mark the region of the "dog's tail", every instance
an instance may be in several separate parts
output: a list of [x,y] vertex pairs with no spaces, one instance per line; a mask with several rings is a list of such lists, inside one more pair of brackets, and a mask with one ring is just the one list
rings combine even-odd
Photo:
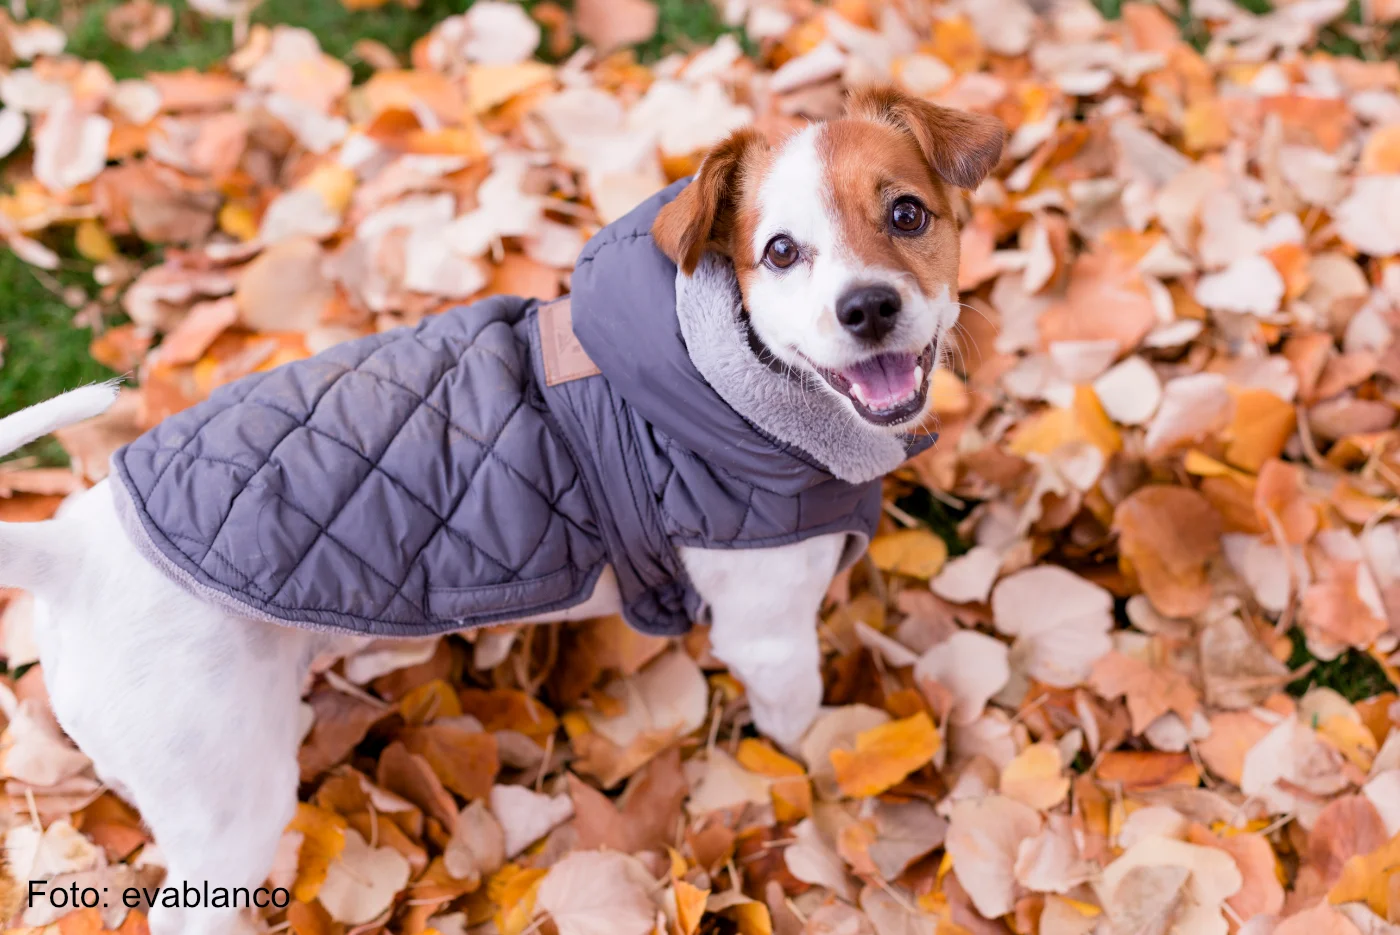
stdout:
[[[117,399],[118,383],[114,381],[79,388],[0,419],[0,458],[25,445],[56,430],[101,414]],[[51,558],[49,544],[53,523],[0,523],[0,586],[32,589],[38,582]]]

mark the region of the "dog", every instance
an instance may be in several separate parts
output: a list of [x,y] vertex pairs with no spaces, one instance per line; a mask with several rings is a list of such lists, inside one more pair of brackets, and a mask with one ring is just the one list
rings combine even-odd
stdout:
[[[998,120],[935,106],[886,86],[852,91],[845,114],[771,144],[753,128],[737,131],[707,155],[693,179],[676,184],[597,236],[580,259],[570,299],[549,305],[494,299],[231,384],[114,456],[114,476],[70,500],[51,522],[0,525],[0,583],[34,592],[36,640],[54,713],[106,784],[138,807],[167,863],[167,886],[260,886],[297,801],[298,704],[313,659],[329,648],[376,636],[445,632],[488,621],[556,622],[619,613],[649,632],[668,633],[707,618],[712,651],[744,684],[757,729],[784,746],[794,746],[821,708],[822,686],[816,620],[830,580],[860,554],[879,517],[879,477],[925,445],[931,373],[957,316],[959,237],[953,188],[975,189],[1000,159],[1004,133]],[[90,385],[0,420],[0,453],[107,408],[115,388]],[[153,935],[224,935],[253,929],[239,910],[154,907],[148,920]],[[467,411],[497,386],[508,388],[509,416]],[[432,516],[424,544],[400,513],[411,507]],[[372,423],[402,404],[401,424],[375,436]],[[323,516],[315,502],[340,497]]]

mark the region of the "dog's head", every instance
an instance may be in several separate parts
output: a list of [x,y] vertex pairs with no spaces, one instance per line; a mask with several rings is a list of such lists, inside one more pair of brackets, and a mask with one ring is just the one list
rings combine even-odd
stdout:
[[950,186],[974,189],[999,161],[1005,134],[996,119],[935,106],[891,87],[877,86],[852,92],[843,118],[809,126],[772,148],[754,129],[739,130],[708,154],[694,180],[658,216],[652,231],[658,246],[688,275],[706,250],[728,256],[736,272],[754,335],[780,364],[810,372],[868,423],[897,430],[917,424],[927,412],[929,380],[942,338],[956,320],[959,237]]

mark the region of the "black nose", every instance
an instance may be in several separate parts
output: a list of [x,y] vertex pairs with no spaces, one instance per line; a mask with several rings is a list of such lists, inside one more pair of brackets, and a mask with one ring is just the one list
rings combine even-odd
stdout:
[[884,338],[894,328],[902,303],[898,293],[892,286],[881,284],[871,284],[852,287],[837,300],[836,317],[843,327],[854,336],[866,341],[876,342]]

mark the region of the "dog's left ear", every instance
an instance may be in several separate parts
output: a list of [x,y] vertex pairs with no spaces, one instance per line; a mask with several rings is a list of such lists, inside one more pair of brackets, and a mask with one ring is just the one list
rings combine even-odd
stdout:
[[933,170],[947,182],[965,189],[974,190],[999,162],[1005,139],[1005,130],[1001,121],[989,116],[946,108],[909,95],[893,85],[872,85],[853,90],[847,101],[846,116],[866,119],[895,126],[911,134]]
[[751,153],[766,146],[762,136],[753,128],[744,128],[736,131],[707,154],[694,178],[675,199],[662,208],[653,224],[652,233],[657,246],[688,275],[692,274],[706,249],[713,248],[727,252],[729,235],[742,186],[745,163]]

